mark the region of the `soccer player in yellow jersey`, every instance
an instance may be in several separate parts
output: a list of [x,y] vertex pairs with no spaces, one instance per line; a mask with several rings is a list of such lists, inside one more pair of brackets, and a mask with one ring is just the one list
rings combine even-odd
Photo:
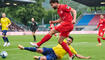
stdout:
[[[24,47],[21,45],[18,46],[18,48],[20,48],[22,50],[27,50],[40,53],[44,55],[45,56],[39,56],[41,57],[37,56],[34,56],[34,59],[43,60],[53,60],[62,59],[64,55],[68,54],[67,53],[62,47],[59,43],[58,45],[52,48],[44,48],[46,47],[42,48],[30,47]],[[72,53],[77,57],[81,59],[89,59],[90,57],[91,56],[85,57],[84,56],[77,54],[77,53],[74,49],[70,44],[73,42],[73,38],[69,36],[67,39],[67,41],[65,40],[63,41],[67,43]]]
[[10,44],[6,34],[9,26],[11,25],[11,21],[7,18],[5,13],[2,13],[2,18],[0,19],[0,23],[2,31],[2,33],[3,37],[2,37],[4,41],[4,45],[2,46],[6,47],[4,46],[9,46]]

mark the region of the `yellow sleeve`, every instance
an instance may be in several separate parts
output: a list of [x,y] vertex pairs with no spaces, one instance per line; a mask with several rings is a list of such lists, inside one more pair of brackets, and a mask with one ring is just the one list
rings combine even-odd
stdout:
[[8,23],[11,23],[10,19],[8,17],[7,20],[8,18]]
[[73,54],[77,54],[77,53],[73,47],[71,46],[69,46],[71,51]]

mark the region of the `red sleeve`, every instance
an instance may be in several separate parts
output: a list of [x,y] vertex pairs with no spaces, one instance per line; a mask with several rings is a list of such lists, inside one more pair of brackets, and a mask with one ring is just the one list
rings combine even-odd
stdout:
[[105,19],[103,21],[105,24]]
[[100,23],[98,23],[97,28],[99,27]]
[[63,11],[70,12],[71,11],[71,7],[67,6],[69,5],[65,5],[61,8],[63,8]]

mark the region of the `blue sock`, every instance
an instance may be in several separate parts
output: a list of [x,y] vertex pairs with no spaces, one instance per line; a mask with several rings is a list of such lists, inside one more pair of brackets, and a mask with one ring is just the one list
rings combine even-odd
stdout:
[[40,56],[39,59],[37,60],[40,60]]
[[6,36],[6,41],[9,42],[8,38]]
[[24,50],[28,50],[31,51],[36,52],[37,48],[35,47],[24,47]]
[[7,37],[2,37],[5,43],[6,41],[7,43],[6,38]]

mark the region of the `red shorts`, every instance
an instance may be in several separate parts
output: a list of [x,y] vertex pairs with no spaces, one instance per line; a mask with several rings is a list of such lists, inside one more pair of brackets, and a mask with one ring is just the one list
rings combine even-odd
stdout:
[[103,29],[99,28],[98,35],[99,36],[103,37],[104,36],[104,32]]
[[56,31],[57,30],[59,33],[60,31],[60,36],[68,37],[70,32],[73,30],[74,25],[66,22],[67,23],[64,22],[60,24],[58,24],[58,25],[54,27]]

